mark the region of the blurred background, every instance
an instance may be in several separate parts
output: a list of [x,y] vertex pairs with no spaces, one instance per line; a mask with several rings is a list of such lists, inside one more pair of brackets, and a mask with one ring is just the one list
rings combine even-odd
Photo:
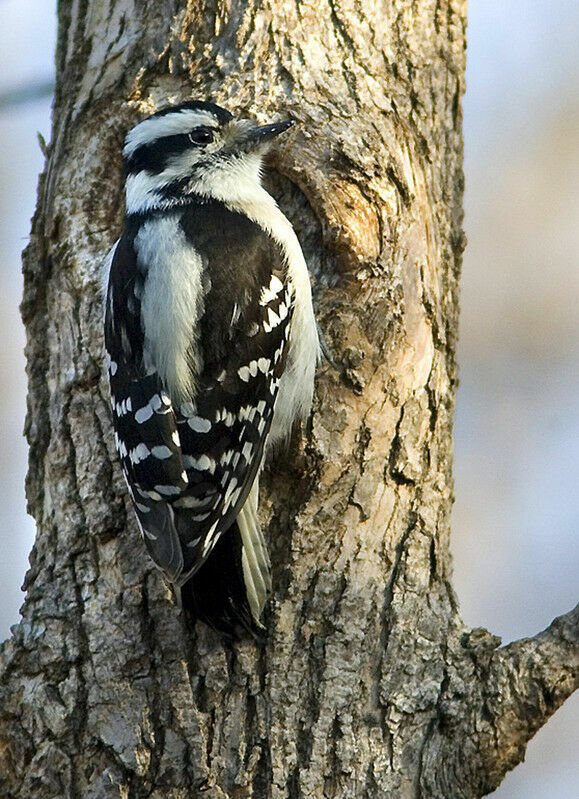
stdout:
[[[466,230],[469,242],[464,259],[459,357],[461,380],[457,405],[455,462],[456,500],[453,522],[455,584],[466,624],[486,627],[507,641],[536,633],[577,602],[579,566],[579,258],[579,49],[579,2],[571,0],[469,0],[467,91],[465,102]],[[20,590],[35,529],[25,512],[24,481],[27,454],[22,432],[25,411],[24,336],[18,309],[22,290],[20,254],[28,239],[38,174],[44,166],[36,131],[50,139],[50,111],[56,26],[54,5],[46,0],[0,0],[0,29],[3,33],[0,61],[0,313],[0,372],[4,396],[0,412],[0,567],[0,641],[7,637],[23,600]],[[511,772],[494,796],[500,799],[575,799],[579,794],[579,700],[574,696],[529,744],[526,764]]]

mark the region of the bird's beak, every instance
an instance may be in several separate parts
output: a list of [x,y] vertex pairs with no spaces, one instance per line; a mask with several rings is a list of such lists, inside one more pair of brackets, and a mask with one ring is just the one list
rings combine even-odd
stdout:
[[284,121],[268,124],[256,127],[250,132],[249,139],[251,141],[258,145],[269,142],[280,134],[284,132],[294,125],[293,120],[286,120]]
[[239,123],[237,137],[237,145],[241,150],[252,151],[264,147],[266,148],[273,139],[294,125],[294,121],[289,120],[258,126],[253,123],[248,123],[244,120]]

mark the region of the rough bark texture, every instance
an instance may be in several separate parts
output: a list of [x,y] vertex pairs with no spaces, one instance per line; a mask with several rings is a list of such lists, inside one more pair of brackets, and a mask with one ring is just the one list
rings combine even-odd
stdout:
[[[536,637],[504,647],[486,631],[464,629],[450,583],[449,529],[459,270],[463,245],[461,97],[464,88],[465,3],[458,0],[322,0],[303,2],[244,0],[61,0],[53,135],[25,264],[24,318],[28,333],[30,467],[27,498],[38,525],[22,619],[0,655],[0,795],[4,797],[172,797],[448,797],[470,799],[490,792],[522,757],[528,740],[577,684],[577,609]],[[267,472],[261,506],[273,556],[275,588],[264,649],[246,641],[229,648],[201,624],[191,633],[142,547],[114,453],[101,355],[100,262],[119,231],[121,218],[120,151],[124,132],[145,110],[189,96],[210,97],[228,108],[269,120],[277,113],[299,122],[274,156],[270,186],[298,231],[314,280],[318,316],[339,369],[321,368],[311,423]]]

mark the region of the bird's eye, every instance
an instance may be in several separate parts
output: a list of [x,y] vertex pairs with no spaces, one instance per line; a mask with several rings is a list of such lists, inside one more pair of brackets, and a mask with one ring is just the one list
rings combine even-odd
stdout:
[[213,132],[209,129],[200,127],[195,129],[188,134],[189,140],[194,144],[207,144],[212,142],[214,138]]

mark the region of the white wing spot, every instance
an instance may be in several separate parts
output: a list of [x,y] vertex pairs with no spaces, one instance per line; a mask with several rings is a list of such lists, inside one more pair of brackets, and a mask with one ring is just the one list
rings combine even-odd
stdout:
[[276,298],[283,286],[282,282],[273,274],[270,281],[269,287],[262,289],[259,302],[263,306],[276,299]]
[[206,506],[207,502],[207,497],[198,497],[187,496],[180,498],[173,503],[173,507],[184,508],[197,508]]
[[241,407],[238,413],[238,416],[239,420],[244,420],[249,419],[251,413],[252,407],[251,405],[246,405]]
[[140,424],[151,418],[154,412],[159,412],[163,414],[168,414],[171,410],[171,402],[167,395],[163,393],[162,395],[154,394],[146,405],[136,411],[135,416],[135,421]]
[[223,453],[220,459],[220,463],[222,466],[229,465],[233,456],[234,451],[232,450],[228,450],[224,453]]
[[147,405],[140,409],[136,411],[135,416],[135,421],[140,424],[143,423],[151,418],[153,414],[153,410],[148,403]]
[[193,416],[188,419],[188,424],[191,429],[196,432],[205,433],[209,432],[211,429],[211,422],[207,419],[197,416]]
[[137,464],[146,459],[151,453],[148,447],[144,443],[140,443],[140,444],[129,452],[129,458],[132,464]]
[[216,466],[215,460],[204,454],[197,458],[190,456],[185,456],[183,460],[186,468],[193,468],[202,471],[208,471],[212,474],[214,473]]
[[181,490],[178,486],[170,485],[155,485],[155,491],[161,494],[167,495],[167,496],[180,494]]
[[212,544],[213,535],[220,520],[216,520],[210,528],[207,534],[204,542],[202,554],[205,556],[211,548]]
[[281,321],[281,319],[271,307],[268,310],[268,321],[271,328],[276,327]]
[[234,476],[232,476],[227,487],[224,497],[224,502],[227,503],[232,494],[235,490],[237,486],[237,478]]
[[279,278],[274,274],[273,274],[271,278],[270,285],[270,289],[277,294],[283,288],[283,284]]
[[[186,543],[187,547],[193,548],[197,546],[201,540],[201,537],[197,537]],[[176,504],[178,503],[173,503]]]
[[155,457],[159,459],[169,459],[172,455],[172,453],[168,446],[163,445],[154,446],[151,450],[151,454]]

